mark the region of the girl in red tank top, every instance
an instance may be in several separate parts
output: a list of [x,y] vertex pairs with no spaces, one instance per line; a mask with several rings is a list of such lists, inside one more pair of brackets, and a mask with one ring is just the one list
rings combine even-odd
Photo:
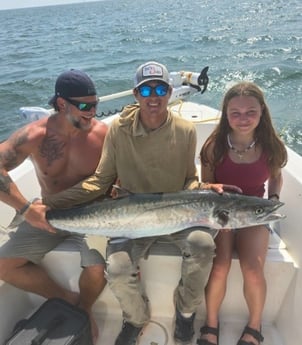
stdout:
[[[220,122],[202,147],[200,155],[202,169],[201,174],[203,182],[227,184],[236,185],[241,188],[244,194],[262,197],[266,194],[265,187],[267,184],[269,198],[279,198],[282,184],[281,168],[287,163],[287,155],[285,146],[278,136],[273,127],[270,113],[262,92],[256,84],[249,82],[240,82],[229,89],[224,97]],[[215,240],[216,244],[216,255],[205,293],[207,310],[206,324],[201,330],[201,335],[197,343],[201,345],[218,344],[219,330],[219,311],[225,295],[227,278],[231,263],[233,250],[237,250],[244,282],[244,293],[249,313],[248,323],[236,345],[252,344],[259,345],[263,338],[261,331],[261,321],[266,295],[266,283],[263,270],[265,261],[269,237],[269,233],[266,227],[261,225],[233,231],[227,229],[220,231]]]
[[236,185],[241,188],[244,194],[248,195],[253,196],[263,197],[265,190],[265,183],[268,179],[270,175],[267,156],[265,153],[262,153],[259,159],[253,162],[247,163],[237,163],[232,160],[228,154],[224,157],[222,161],[217,166],[215,170],[215,180],[224,184]]

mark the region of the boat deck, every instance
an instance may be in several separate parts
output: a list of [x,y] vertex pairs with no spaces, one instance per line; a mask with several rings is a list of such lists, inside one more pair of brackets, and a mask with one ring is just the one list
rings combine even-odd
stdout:
[[[301,247],[302,239],[301,224],[302,172],[301,157],[288,148],[289,156],[289,162],[284,169],[284,186],[282,192],[282,199],[285,203],[282,213],[288,217],[281,222],[282,229],[276,229],[276,233],[280,234],[283,241],[276,235],[272,234],[265,266],[265,274],[267,282],[267,298],[263,315],[263,330],[264,340],[263,345],[297,345],[301,344],[302,329],[299,323],[302,308],[301,289],[302,284],[301,265]],[[141,274],[151,305],[152,320],[145,329],[137,345],[176,345],[173,339],[174,320],[173,291],[179,280],[181,257],[171,247],[168,251],[163,243],[152,248],[148,260],[141,260]],[[220,344],[227,345],[235,345],[247,321],[248,314],[242,291],[242,279],[238,260],[234,254],[232,266],[229,276],[227,293],[222,306],[220,316]],[[41,297],[26,293],[0,281],[0,308],[1,312],[0,333],[0,345],[4,340],[16,322],[35,310],[44,301]],[[113,345],[116,337],[121,328],[122,320],[121,310],[118,303],[107,286],[95,304],[94,313],[99,326],[100,336],[97,345]],[[44,260],[44,264],[55,278],[66,287],[74,290],[78,290],[79,266],[79,253],[62,247],[60,252],[56,251],[49,253]],[[18,185],[23,194],[29,199],[38,195],[39,187],[37,181],[32,175],[32,164],[28,159],[20,169],[10,172],[14,179],[18,181]],[[217,115],[217,111],[210,111],[205,107],[200,108],[192,106],[193,116],[190,111],[186,117],[192,118],[198,130],[198,149],[205,138],[213,129],[211,121]],[[14,215],[14,210],[6,205],[1,204],[1,226],[7,226]],[[191,344],[196,344],[196,339],[199,335],[199,328],[204,324],[204,303],[202,303],[198,311],[195,323],[195,336]],[[186,115],[186,108],[182,104],[178,107],[182,115]],[[206,116],[209,122],[203,122]],[[188,104],[190,110],[192,104]]]
[[[173,320],[164,317],[152,320],[143,331],[141,336],[139,337],[137,345],[180,345],[173,340]],[[121,328],[121,319],[118,320],[114,318],[107,317],[105,321],[102,317],[102,314],[96,314],[96,318],[99,325],[101,334],[97,345],[105,344],[108,345],[114,345],[113,334],[117,336]],[[239,338],[245,325],[243,322],[237,321],[222,321],[220,324],[220,344],[225,345],[235,345]],[[280,335],[277,330],[273,325],[267,325],[263,324],[262,333],[265,339],[264,340],[263,345],[284,345],[280,339]],[[200,326],[203,326],[203,320],[199,319],[195,319],[195,333],[192,344],[196,344],[196,340],[198,339]]]
[[[142,335],[139,339],[138,345],[177,345],[173,338],[174,324],[174,318],[173,291],[178,282],[180,274],[181,257],[173,245],[162,242],[153,246],[147,260],[141,260],[141,274],[143,285],[150,301],[151,321],[145,328]],[[265,338],[263,345],[283,345],[281,338],[274,323],[282,301],[295,274],[295,265],[284,244],[275,231],[270,235],[270,241],[265,271],[267,278],[269,292],[264,312],[262,333]],[[242,281],[238,259],[234,256],[232,266],[229,277],[227,294],[223,303],[220,316],[220,342],[224,345],[235,345],[246,323],[247,311],[242,292]],[[54,278],[58,280],[65,286],[76,291],[78,287],[80,256],[75,249],[75,243],[67,240],[54,251],[49,253],[45,258],[43,264],[50,271]],[[99,326],[100,337],[97,345],[114,345],[114,341],[122,326],[122,316],[120,306],[107,285],[95,304],[93,309],[96,320]],[[32,312],[44,301],[41,297],[10,287],[9,299],[16,301],[20,298],[19,306],[22,309],[18,316],[22,318]],[[192,344],[196,344],[196,340],[199,336],[199,329],[204,323],[204,303],[202,303],[197,312],[195,323],[195,334]],[[12,314],[8,324],[12,327],[18,320]],[[0,282],[0,291],[7,290],[10,286]],[[98,241],[102,241],[104,250],[106,246],[106,239],[100,237]],[[9,332],[6,326],[5,332]]]
[[[174,319],[173,291],[179,280],[181,258],[175,251],[175,247],[166,243],[158,243],[151,251],[147,260],[141,260],[141,275],[143,284],[150,302],[151,316],[151,322],[145,327],[137,345],[177,345],[173,338]],[[291,258],[288,254],[284,244],[276,234],[272,233],[270,240],[270,246],[266,268],[266,275],[268,275],[268,289],[270,293],[267,298],[267,302],[264,313],[263,334],[265,338],[264,345],[282,345],[281,337],[274,325],[274,321],[282,300],[295,273],[295,266]],[[246,323],[247,311],[245,302],[242,293],[242,281],[236,277],[240,276],[239,260],[234,256],[232,267],[229,278],[228,292],[221,310],[221,327],[220,336],[222,345],[235,345]],[[95,317],[99,326],[100,337],[97,345],[105,344],[112,345],[122,326],[122,314],[118,303],[107,285],[94,306]],[[70,272],[70,267],[68,263],[71,259],[75,265],[75,257],[78,253],[67,252],[63,246],[61,262],[69,266],[69,279],[64,282],[75,289],[77,288],[78,272],[75,266],[74,272]],[[199,329],[204,323],[204,303],[202,303],[197,312],[195,323],[195,335],[192,344],[196,344],[196,340],[199,335]],[[49,253],[45,260],[44,265],[53,267],[54,256],[60,253]],[[52,272],[57,275],[68,268],[61,265]],[[275,301],[276,295],[280,301]],[[282,275],[277,273],[282,271]]]

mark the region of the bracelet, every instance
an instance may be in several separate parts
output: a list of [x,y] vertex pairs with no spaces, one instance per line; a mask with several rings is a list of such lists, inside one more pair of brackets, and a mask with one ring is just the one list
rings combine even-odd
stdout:
[[279,200],[279,195],[275,193],[276,194],[273,194],[269,195],[268,199],[273,199],[274,198],[278,200]]
[[31,206],[32,202],[27,201],[27,203],[17,212],[21,215],[22,215],[27,211],[30,206]]

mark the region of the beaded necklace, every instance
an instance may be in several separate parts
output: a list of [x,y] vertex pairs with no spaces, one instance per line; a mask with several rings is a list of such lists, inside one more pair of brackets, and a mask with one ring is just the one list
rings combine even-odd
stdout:
[[230,136],[231,135],[227,134],[227,140],[229,148],[238,156],[240,160],[242,160],[244,156],[244,154],[254,147],[256,143],[256,140],[253,141],[248,147],[243,150],[238,150],[234,147],[232,143],[231,144]]

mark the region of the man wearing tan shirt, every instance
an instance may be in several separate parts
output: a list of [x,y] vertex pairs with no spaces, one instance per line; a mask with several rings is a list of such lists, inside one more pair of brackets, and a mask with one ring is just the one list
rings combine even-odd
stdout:
[[[54,198],[48,197],[44,201],[53,207],[59,207],[66,204],[71,206],[94,199],[105,193],[118,178],[121,187],[133,193],[175,192],[186,189],[190,190],[199,188],[198,176],[195,164],[196,130],[192,123],[174,114],[167,108],[172,89],[166,67],[159,63],[151,61],[139,66],[136,72],[133,92],[138,104],[128,106],[113,122],[106,137],[101,160],[95,173],[91,176],[67,191],[57,194]],[[148,305],[139,280],[139,259],[150,245],[156,242],[157,238],[117,241],[113,239],[108,243],[107,280],[113,292],[119,301],[123,312],[124,321],[122,330],[115,341],[115,345],[134,345],[142,329],[150,319]],[[190,342],[194,334],[193,327],[196,308],[201,302],[211,266],[215,248],[213,237],[216,232],[209,229],[190,229],[164,238],[179,248],[183,258],[181,270],[181,278],[175,291],[176,319],[174,338],[184,343]],[[214,187],[217,191],[222,192],[222,185]]]

